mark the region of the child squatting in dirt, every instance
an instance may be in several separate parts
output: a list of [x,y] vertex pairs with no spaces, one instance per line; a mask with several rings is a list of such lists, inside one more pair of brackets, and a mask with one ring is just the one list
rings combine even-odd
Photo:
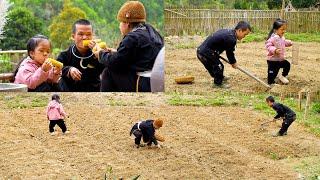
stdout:
[[63,133],[64,134],[68,133],[67,128],[66,126],[63,118],[67,117],[66,116],[66,114],[60,101],[60,97],[58,94],[54,94],[52,95],[52,99],[48,104],[46,112],[48,120],[50,121],[49,126],[49,131],[51,135],[55,135],[56,134],[54,128],[56,124],[60,127]]
[[277,113],[277,114],[274,118],[275,120],[280,118],[281,117],[283,118],[283,122],[280,131],[273,135],[274,136],[280,136],[287,135],[287,131],[289,127],[296,118],[296,116],[295,112],[288,107],[280,103],[276,103],[273,97],[271,96],[270,96],[266,98],[266,100],[267,104],[274,109]]
[[[137,148],[145,146],[140,144],[141,138],[143,138],[143,142],[147,143],[148,146],[151,146],[153,142],[158,148],[161,148],[160,144],[158,142],[156,137],[155,130],[159,129],[163,124],[163,120],[159,119],[155,119],[157,120],[152,120],[140,121],[136,123],[135,123],[130,132],[130,136],[134,135],[135,139],[135,144]],[[163,138],[158,139],[158,140],[163,141]]]

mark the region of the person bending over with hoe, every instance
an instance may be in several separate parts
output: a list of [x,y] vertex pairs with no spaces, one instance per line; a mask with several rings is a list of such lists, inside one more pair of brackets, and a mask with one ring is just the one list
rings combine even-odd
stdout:
[[219,30],[208,37],[197,49],[197,57],[205,67],[210,74],[213,79],[214,77],[214,87],[229,88],[225,85],[222,85],[224,78],[223,72],[224,70],[224,66],[219,59],[220,54],[225,51],[230,64],[233,68],[237,68],[237,62],[235,58],[234,52],[237,41],[242,39],[251,32],[251,28],[248,22],[240,21],[234,29],[223,29]]
[[272,136],[280,136],[287,135],[287,131],[289,127],[296,118],[296,116],[295,112],[288,107],[280,103],[276,103],[273,97],[271,96],[270,96],[266,98],[266,103],[271,107],[277,112],[277,114],[274,118],[275,120],[281,118],[283,118],[283,121],[281,129],[275,134]]
[[141,138],[143,138],[143,142],[147,143],[148,146],[151,146],[153,142],[158,148],[161,148],[160,143],[159,145],[158,141],[164,141],[164,138],[159,135],[156,134],[155,131],[156,130],[163,126],[163,120],[159,119],[155,119],[157,120],[150,120],[142,121],[135,123],[130,132],[130,136],[134,135],[135,139],[135,144],[137,148],[144,146],[140,144]]

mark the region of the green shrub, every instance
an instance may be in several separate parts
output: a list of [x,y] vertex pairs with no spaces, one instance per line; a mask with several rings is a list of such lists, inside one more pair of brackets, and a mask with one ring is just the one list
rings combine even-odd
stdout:
[[313,111],[317,113],[320,113],[320,103],[314,103],[312,106],[311,110],[312,108],[312,112]]

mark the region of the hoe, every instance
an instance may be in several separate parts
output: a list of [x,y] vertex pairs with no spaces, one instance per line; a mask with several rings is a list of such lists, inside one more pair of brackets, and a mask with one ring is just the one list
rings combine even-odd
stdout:
[[[247,75],[260,83],[264,86],[268,88],[268,90],[272,88],[271,86],[267,84],[263,81],[248,71],[239,66],[236,68],[239,69],[239,70]],[[228,61],[228,60],[221,56],[218,57],[221,58],[221,59],[229,64],[231,63]]]

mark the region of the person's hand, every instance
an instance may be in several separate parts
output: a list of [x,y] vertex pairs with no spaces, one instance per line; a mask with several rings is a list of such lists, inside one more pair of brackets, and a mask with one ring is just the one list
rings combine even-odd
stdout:
[[53,66],[50,61],[46,60],[42,65],[41,67],[43,71],[48,72]]
[[233,63],[235,64],[231,64],[232,67],[236,69],[238,68],[238,67],[237,63]]
[[117,52],[117,50],[113,48],[106,48],[106,50],[105,48],[106,52],[111,52],[112,53]]
[[88,46],[91,50],[92,49],[96,46],[97,43],[93,40],[91,40]]
[[100,48],[99,44],[95,44],[95,45],[92,50],[93,52],[93,53],[98,60],[99,58],[99,54],[102,49]]
[[279,55],[281,51],[282,50],[278,48],[275,50],[275,54],[278,55]]
[[61,75],[62,74],[62,70],[61,69],[57,67],[53,67],[53,73],[56,75]]
[[77,81],[81,80],[82,73],[76,68],[75,67],[71,67],[69,70],[69,74],[73,80]]

